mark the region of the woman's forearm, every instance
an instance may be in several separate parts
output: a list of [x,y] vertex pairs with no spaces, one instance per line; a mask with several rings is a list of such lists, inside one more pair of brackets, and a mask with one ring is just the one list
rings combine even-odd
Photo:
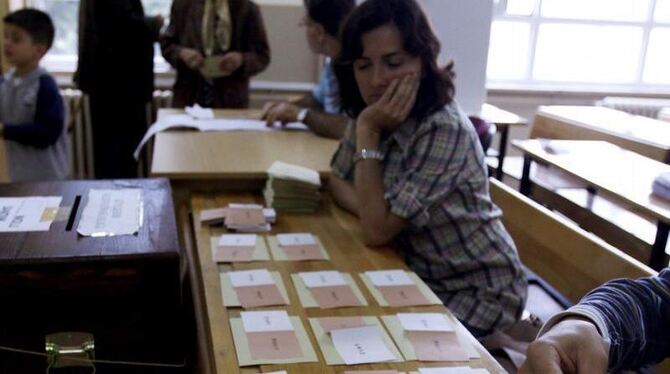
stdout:
[[331,176],[329,180],[329,189],[336,203],[344,209],[357,216],[359,215],[356,192],[352,184],[344,180],[334,176]]

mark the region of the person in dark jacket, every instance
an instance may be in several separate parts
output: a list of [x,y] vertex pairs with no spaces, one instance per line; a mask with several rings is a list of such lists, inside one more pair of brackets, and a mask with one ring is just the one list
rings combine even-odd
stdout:
[[262,18],[258,6],[250,0],[173,0],[170,23],[166,32],[160,37],[163,56],[177,71],[177,77],[174,86],[174,107],[181,107],[197,103],[203,107],[226,108],[246,108],[249,104],[249,85],[250,77],[259,73],[267,67],[270,61],[270,51]]
[[147,128],[147,105],[152,99],[154,87],[153,64],[154,51],[153,43],[157,41],[163,22],[162,16],[146,17],[140,0],[80,0],[79,49],[78,67],[75,76],[75,81],[80,89],[89,96],[93,139],[95,177],[101,179],[137,177],[137,164],[133,157],[133,152]]

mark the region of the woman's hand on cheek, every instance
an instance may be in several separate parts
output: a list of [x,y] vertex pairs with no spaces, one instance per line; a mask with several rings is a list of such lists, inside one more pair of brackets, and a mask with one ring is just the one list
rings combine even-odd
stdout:
[[384,129],[387,130],[395,130],[407,120],[416,100],[419,84],[419,80],[417,75],[413,73],[400,78],[396,79],[389,85],[384,94],[378,101],[369,106],[360,113],[358,120],[357,125],[369,127],[373,131],[379,132]]

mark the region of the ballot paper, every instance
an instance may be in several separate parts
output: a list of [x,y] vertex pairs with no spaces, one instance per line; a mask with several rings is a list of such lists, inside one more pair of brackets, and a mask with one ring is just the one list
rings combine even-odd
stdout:
[[245,332],[249,333],[254,332],[292,331],[294,330],[288,315],[286,311],[279,310],[281,311],[263,311],[241,312],[240,314]]
[[447,320],[445,315],[438,313],[398,313],[397,317],[405,331],[425,331],[448,332],[453,332],[455,327]]
[[160,132],[175,128],[189,128],[205,132],[206,131],[286,131],[295,130],[304,131],[308,130],[307,126],[299,122],[290,123],[280,127],[274,126],[267,126],[265,121],[251,119],[231,118],[197,119],[188,114],[173,114],[162,117],[149,128],[132,155],[138,160],[140,152],[146,143],[156,134]]
[[383,271],[366,271],[365,274],[370,280],[374,286],[378,287],[391,286],[395,286],[414,285],[413,280],[409,277],[405,271],[401,270],[385,270]]
[[233,271],[227,272],[227,274],[233,287],[247,287],[256,286],[271,285],[275,284],[275,282],[269,271],[265,269],[260,270],[238,271]]
[[207,57],[203,60],[203,64],[200,70],[201,74],[206,78],[212,79],[217,78],[229,76],[232,72],[226,72],[221,70],[221,63],[225,55],[215,55]]
[[280,161],[274,161],[267,171],[268,175],[274,178],[291,180],[306,183],[315,186],[321,186],[320,178],[318,172],[314,171],[314,170],[297,165],[290,164]]
[[338,286],[344,286],[348,285],[348,284],[340,272],[336,271],[318,271],[316,272],[303,272],[299,273],[300,276],[305,285],[309,288],[325,287]]
[[277,239],[281,247],[292,246],[296,246],[317,245],[316,241],[313,235],[308,233],[294,233],[290,234],[277,234]]
[[0,232],[17,232],[40,231],[48,231],[57,214],[62,198],[57,196],[46,196],[42,197],[22,197],[0,198]]
[[378,326],[368,326],[334,330],[330,331],[334,347],[347,366],[348,365],[391,361],[397,359],[386,345]]
[[247,262],[252,261],[257,247],[258,237],[256,234],[224,234],[219,238],[215,252],[214,260],[218,262]]
[[86,204],[81,216],[77,230],[80,235],[84,236],[99,237],[136,234],[141,226],[143,218],[142,189],[91,189],[88,194]]

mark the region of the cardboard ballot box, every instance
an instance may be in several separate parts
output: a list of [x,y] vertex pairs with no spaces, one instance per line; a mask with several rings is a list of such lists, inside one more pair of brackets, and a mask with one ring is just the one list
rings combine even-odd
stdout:
[[[36,196],[61,196],[60,209],[45,209],[40,220],[54,219],[48,231],[14,232],[0,232],[0,346],[4,346],[45,353],[45,335],[62,332],[84,332],[93,334],[95,359],[172,364],[184,364],[183,319],[179,271],[180,253],[170,187],[166,179],[140,180],[50,182],[0,185],[0,198]],[[91,190],[141,189],[140,227],[135,234],[114,236],[84,236],[77,232]],[[0,351],[0,373],[44,372],[48,360],[44,357]],[[100,364],[95,364],[98,373],[164,373],[179,372],[179,369]],[[132,205],[113,199],[94,220],[93,224],[100,225],[115,217]],[[26,216],[12,218],[14,226],[24,224],[31,219]],[[0,206],[0,223],[12,209]],[[28,224],[21,229],[35,229]],[[0,231],[8,229],[0,224]]]

